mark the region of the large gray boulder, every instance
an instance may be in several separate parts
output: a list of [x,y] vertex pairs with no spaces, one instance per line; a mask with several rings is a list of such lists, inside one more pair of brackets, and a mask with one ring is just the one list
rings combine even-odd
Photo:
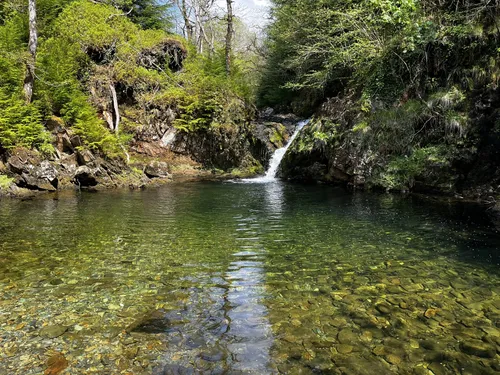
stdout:
[[77,168],[74,175],[73,179],[74,183],[82,187],[92,187],[98,185],[97,176],[97,171],[89,167],[84,165]]
[[149,164],[145,167],[144,172],[148,178],[161,178],[168,177],[169,175],[169,166],[167,163],[163,162],[154,161]]
[[58,184],[58,173],[55,167],[47,160],[40,161],[37,156],[27,151],[20,151],[8,158],[7,167],[11,173],[17,175],[16,179],[16,183],[18,186],[34,190],[40,190],[53,191],[57,190]]

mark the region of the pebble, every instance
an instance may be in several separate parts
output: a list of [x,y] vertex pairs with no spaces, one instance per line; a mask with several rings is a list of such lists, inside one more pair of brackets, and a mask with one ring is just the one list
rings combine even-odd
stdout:
[[350,344],[354,343],[358,341],[358,336],[350,329],[343,329],[339,332],[338,337],[338,339],[341,344]]
[[424,316],[427,318],[431,318],[435,317],[437,313],[440,310],[436,309],[430,308],[424,312]]
[[391,364],[395,365],[399,365],[402,361],[402,359],[398,356],[393,354],[389,354],[385,356],[386,361],[390,363]]
[[378,311],[382,314],[386,315],[391,313],[391,308],[389,304],[383,302],[376,305],[377,312]]
[[352,352],[354,348],[352,345],[342,344],[340,344],[336,347],[338,352],[344,354],[348,354]]

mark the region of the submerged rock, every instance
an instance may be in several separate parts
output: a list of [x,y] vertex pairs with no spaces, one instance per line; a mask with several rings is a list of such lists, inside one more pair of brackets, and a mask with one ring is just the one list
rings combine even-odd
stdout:
[[47,363],[47,368],[44,373],[44,375],[58,375],[68,367],[68,362],[64,355],[58,352],[48,358]]
[[40,336],[45,338],[49,338],[50,339],[58,337],[62,335],[68,330],[68,326],[56,325],[51,325],[42,328],[39,333]]
[[464,353],[484,358],[494,358],[496,354],[495,348],[491,345],[481,341],[477,340],[471,340],[473,339],[462,342],[460,345],[460,348]]
[[350,329],[342,329],[339,333],[338,335],[338,339],[341,344],[350,344],[358,342],[359,340],[358,336]]
[[167,333],[177,326],[184,324],[186,322],[183,318],[182,314],[177,311],[167,311],[163,309],[159,309],[139,318],[126,329],[127,332],[138,332],[155,334],[156,333]]

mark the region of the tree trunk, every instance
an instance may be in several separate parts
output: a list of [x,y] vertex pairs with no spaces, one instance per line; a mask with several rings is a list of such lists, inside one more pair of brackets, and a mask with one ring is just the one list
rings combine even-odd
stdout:
[[112,99],[113,107],[115,114],[115,121],[114,130],[117,135],[119,131],[120,117],[117,96],[115,88],[113,84],[110,84],[109,87],[112,95]]
[[33,94],[33,89],[35,78],[35,68],[37,45],[38,35],[37,37],[36,14],[36,5],[35,0],[28,0],[29,10],[29,39],[28,46],[29,56],[26,62],[26,74],[24,82],[24,93],[27,104],[31,102]]
[[226,74],[229,76],[231,72],[231,55],[232,47],[233,25],[233,17],[232,0],[226,0],[227,4],[227,23],[226,46],[225,50],[226,66]]
[[184,27],[185,25],[184,31],[186,39],[190,41],[192,40],[193,36],[194,28],[189,17],[189,13],[190,13],[187,8],[186,0],[176,0],[177,5],[180,11],[184,21]]

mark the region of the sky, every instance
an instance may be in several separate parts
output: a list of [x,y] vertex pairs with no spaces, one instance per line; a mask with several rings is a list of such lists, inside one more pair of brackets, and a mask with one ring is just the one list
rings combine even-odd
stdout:
[[[235,15],[243,19],[246,24],[251,28],[257,31],[266,25],[268,19],[269,9],[271,2],[270,0],[233,0],[233,4],[234,10]],[[216,2],[219,7],[226,10],[226,0],[217,0]]]
[[[263,35],[262,31],[268,22],[269,12],[271,4],[271,0],[233,0],[233,10],[235,15],[244,21],[247,26],[258,35]],[[227,6],[226,0],[215,0],[215,4],[217,8],[217,13],[222,15],[226,14]],[[174,15],[176,19],[176,32],[181,34],[182,32],[181,26],[183,22],[177,7],[174,6]]]

